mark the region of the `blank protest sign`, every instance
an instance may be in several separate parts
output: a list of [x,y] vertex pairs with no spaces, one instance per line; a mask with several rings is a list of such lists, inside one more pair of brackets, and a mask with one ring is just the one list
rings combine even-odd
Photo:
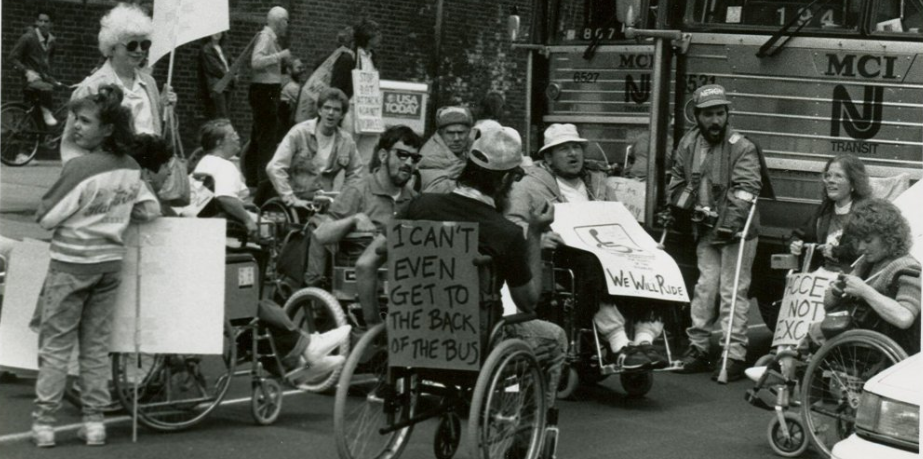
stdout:
[[390,366],[471,370],[478,371],[480,362],[478,273],[473,263],[477,255],[478,239],[478,228],[476,223],[415,221],[397,220],[388,227],[389,302],[386,320]]

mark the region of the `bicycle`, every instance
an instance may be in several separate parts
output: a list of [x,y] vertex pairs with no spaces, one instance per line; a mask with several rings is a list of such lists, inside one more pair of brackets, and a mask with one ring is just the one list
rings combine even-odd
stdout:
[[[5,165],[13,167],[24,166],[33,160],[42,147],[57,151],[61,140],[67,115],[67,102],[54,109],[53,115],[58,122],[55,126],[47,126],[44,121],[39,103],[22,102],[11,102],[0,105],[0,162]],[[52,84],[54,88],[70,88],[75,87],[56,82]]]

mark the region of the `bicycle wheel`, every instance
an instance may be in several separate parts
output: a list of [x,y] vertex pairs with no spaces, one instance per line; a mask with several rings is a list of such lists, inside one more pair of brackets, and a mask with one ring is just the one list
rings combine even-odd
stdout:
[[830,340],[821,347],[811,360],[806,371],[802,388],[802,410],[807,431],[815,448],[825,456],[830,458],[832,446],[853,433],[856,412],[864,384],[868,379],[907,357],[906,352],[890,338],[877,332],[866,330],[850,330]]
[[389,459],[398,457],[408,442],[413,426],[408,426],[382,435],[379,429],[393,424],[397,421],[411,417],[415,411],[418,394],[416,376],[404,375],[400,377],[389,376],[384,323],[372,328],[360,339],[344,365],[336,392],[334,410],[334,432],[339,458],[344,459]]
[[0,161],[5,165],[16,167],[25,165],[32,161],[37,153],[42,135],[42,128],[24,104],[13,103],[4,105],[0,110]]
[[[220,403],[227,391],[236,361],[235,331],[227,324],[224,331],[223,355],[158,355],[151,371],[139,382],[138,401],[139,422],[155,430],[169,431],[187,428],[201,421]],[[125,409],[132,412],[134,400],[133,384],[138,378],[133,370],[134,354],[113,354],[113,373],[116,390]]]
[[68,115],[67,104],[63,104],[54,112],[54,116],[57,121],[57,125],[46,129],[46,134],[41,147],[56,153],[59,151],[60,144]]
[[[318,288],[309,287],[299,290],[289,298],[284,307],[286,313],[298,326],[302,330],[308,333],[322,333],[348,324],[342,308],[337,300],[329,293]],[[302,382],[300,388],[315,392],[322,392],[332,389],[338,381],[342,367],[336,367],[330,374],[318,377],[313,380]],[[349,356],[350,340],[345,340],[332,354],[335,355]]]
[[540,454],[545,427],[545,392],[542,372],[529,346],[521,340],[511,339],[502,342],[490,353],[481,369],[471,402],[467,433],[472,457],[476,459],[491,459],[504,457],[510,449],[521,449],[525,459],[535,459]]

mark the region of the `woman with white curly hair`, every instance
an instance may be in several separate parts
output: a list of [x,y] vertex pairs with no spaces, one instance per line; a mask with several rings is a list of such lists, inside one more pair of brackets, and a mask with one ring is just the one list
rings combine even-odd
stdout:
[[[137,5],[120,3],[108,12],[100,21],[101,28],[98,37],[99,50],[106,59],[102,66],[82,82],[71,96],[71,100],[76,100],[95,94],[100,86],[110,84],[118,86],[124,94],[123,105],[130,109],[133,119],[133,126],[136,133],[163,135],[162,115],[164,106],[176,103],[176,94],[167,86],[162,95],[155,81],[148,73],[140,71],[140,66],[147,56],[151,43],[153,25],[151,17]],[[63,162],[88,153],[70,140],[70,133],[73,128],[74,120],[73,116],[68,116],[61,144],[61,157]]]

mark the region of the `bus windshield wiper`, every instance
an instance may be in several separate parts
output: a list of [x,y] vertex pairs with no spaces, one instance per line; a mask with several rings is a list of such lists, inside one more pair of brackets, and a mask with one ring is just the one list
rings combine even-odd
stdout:
[[[791,20],[778,30],[761,46],[756,55],[758,57],[772,57],[778,54],[785,46],[789,40],[797,35],[804,26],[807,25],[821,7],[826,4],[829,0],[813,0],[810,4],[801,10],[800,14],[796,14],[792,20]],[[809,10],[810,14],[808,21],[801,19],[805,10]],[[774,48],[772,47],[784,36],[786,36],[785,40],[780,44]],[[789,34],[789,30],[798,22],[798,27]]]
[[582,57],[586,60],[592,60],[595,54],[596,50],[599,46],[605,30],[613,26],[617,23],[617,15],[613,14],[612,17],[599,27],[600,33],[596,33],[594,32],[590,42],[584,52]]

